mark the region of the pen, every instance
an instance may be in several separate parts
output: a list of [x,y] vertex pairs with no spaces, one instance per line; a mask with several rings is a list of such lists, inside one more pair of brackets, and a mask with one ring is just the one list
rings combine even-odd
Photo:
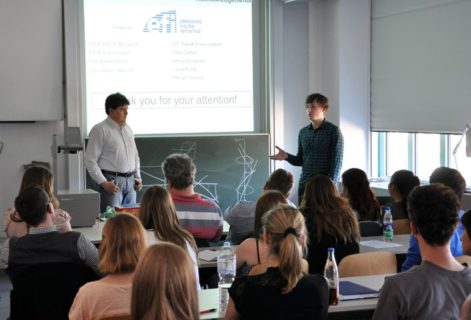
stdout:
[[201,314],[205,314],[209,313],[214,312],[218,309],[214,308],[213,309],[209,309],[200,311],[199,313]]

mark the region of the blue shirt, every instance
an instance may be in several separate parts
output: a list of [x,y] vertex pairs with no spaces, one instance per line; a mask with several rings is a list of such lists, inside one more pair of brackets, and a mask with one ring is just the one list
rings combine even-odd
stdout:
[[[401,272],[403,272],[408,270],[412,267],[416,265],[420,265],[422,261],[419,246],[417,241],[412,234],[410,236],[409,247],[406,258],[402,266]],[[463,227],[461,219],[455,232],[451,237],[450,246],[451,252],[453,256],[459,256],[463,255],[462,248],[461,236],[463,232]],[[459,215],[460,219],[464,213],[464,211],[460,209]]]
[[298,151],[296,156],[289,154],[286,160],[291,164],[295,166],[302,166],[302,170],[299,185],[303,186],[311,176],[321,174],[328,175],[333,181],[338,182],[343,158],[343,138],[341,130],[335,125],[325,120],[318,128],[313,128],[312,123],[300,130],[298,138]]

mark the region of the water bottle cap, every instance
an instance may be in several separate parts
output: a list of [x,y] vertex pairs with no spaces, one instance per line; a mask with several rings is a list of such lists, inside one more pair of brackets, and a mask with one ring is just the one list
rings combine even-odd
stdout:
[[328,249],[328,253],[335,253],[335,248],[331,247],[329,248]]

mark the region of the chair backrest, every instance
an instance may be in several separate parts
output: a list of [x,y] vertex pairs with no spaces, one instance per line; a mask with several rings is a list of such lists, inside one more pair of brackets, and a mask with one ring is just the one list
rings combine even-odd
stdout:
[[378,251],[374,252],[360,253],[346,256],[341,261],[339,265],[339,276],[342,277],[358,276],[384,274],[393,274],[397,272],[397,263],[395,254],[388,251]]
[[371,236],[378,236],[382,235],[382,227],[380,223],[376,221],[360,221],[359,224],[360,229],[360,233],[362,237]]
[[398,220],[393,220],[393,224],[394,234],[409,234],[411,233],[410,224],[410,220],[408,219],[396,219]]
[[47,263],[30,266],[17,275],[11,278],[13,288],[10,295],[10,320],[35,319],[68,319],[69,310],[79,288],[87,282],[97,280],[98,277],[89,266],[79,263],[67,263],[58,262],[54,263]]
[[464,256],[456,256],[455,258],[458,262],[462,264],[465,263],[469,266],[471,267],[471,256],[467,255],[462,255]]

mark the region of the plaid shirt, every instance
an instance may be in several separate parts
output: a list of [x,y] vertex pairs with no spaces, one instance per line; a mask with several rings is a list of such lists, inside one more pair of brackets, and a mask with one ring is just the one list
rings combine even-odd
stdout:
[[302,166],[302,171],[299,183],[300,186],[304,186],[309,178],[314,175],[321,174],[328,175],[334,182],[338,182],[343,158],[343,137],[341,131],[336,125],[324,120],[324,122],[316,129],[310,124],[300,130],[298,138],[298,152],[296,156],[289,154],[286,160],[291,164],[295,166]]

